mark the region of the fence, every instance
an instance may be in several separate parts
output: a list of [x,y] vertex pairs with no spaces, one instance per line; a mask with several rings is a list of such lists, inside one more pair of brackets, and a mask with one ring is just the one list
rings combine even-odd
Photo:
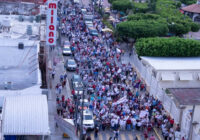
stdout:
[[143,64],[141,60],[138,57],[136,53],[134,53],[133,59],[133,63],[134,67],[137,71],[139,75],[146,83],[148,92],[156,98],[160,100],[162,103],[165,109],[174,119],[176,123],[179,123],[180,110],[173,101],[171,97],[166,94],[164,90],[160,87],[159,83],[154,75],[150,66]]
[[70,139],[74,140],[78,140],[78,137],[76,135],[76,130],[75,126],[68,122],[62,118],[58,116],[55,116],[55,120],[57,124],[64,132],[70,136]]

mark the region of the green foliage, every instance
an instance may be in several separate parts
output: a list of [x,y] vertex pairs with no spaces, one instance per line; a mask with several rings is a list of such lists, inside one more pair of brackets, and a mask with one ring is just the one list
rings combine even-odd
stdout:
[[141,3],[133,2],[133,12],[136,13],[146,13],[148,11],[148,7],[147,3]]
[[200,29],[200,25],[197,23],[191,23],[191,31],[194,32],[198,32]]
[[110,23],[110,22],[105,19],[102,20],[104,21],[102,21],[104,25],[105,25],[113,31],[116,30],[114,28]]
[[112,8],[115,10],[126,12],[126,10],[131,9],[132,9],[132,5],[130,1],[128,0],[118,0],[113,2],[112,3]]
[[147,13],[146,14],[142,13],[136,13],[138,14],[129,15],[127,19],[128,21],[135,20],[156,20],[161,19],[161,16],[160,15]]
[[196,0],[180,0],[181,2],[187,5],[190,5],[196,3]]
[[164,21],[162,22],[151,20],[140,20],[138,21],[131,21],[123,22],[117,25],[117,32],[119,36],[134,38],[135,39],[144,37],[148,37],[165,36],[167,34],[168,30],[167,24]]
[[112,4],[114,1],[117,1],[115,0],[108,0],[108,2]]
[[148,5],[148,7],[150,11],[155,12],[156,10],[156,4],[157,0],[149,0]]
[[[175,9],[179,6],[180,6],[179,2],[176,2],[172,0],[157,0],[156,8],[157,14],[159,14],[161,17],[166,18],[166,19],[168,23],[169,32],[174,34],[178,36],[182,36],[182,35],[187,33],[192,30],[195,31],[199,30],[198,29],[198,27],[193,24],[193,22],[188,16],[184,16],[178,9]],[[196,27],[196,29],[194,28]]]
[[140,39],[137,41],[135,46],[137,54],[140,56],[148,56],[165,57],[185,57],[200,56],[200,42],[195,40],[186,39],[174,37],[168,38],[160,38],[156,37],[158,38],[146,38]]

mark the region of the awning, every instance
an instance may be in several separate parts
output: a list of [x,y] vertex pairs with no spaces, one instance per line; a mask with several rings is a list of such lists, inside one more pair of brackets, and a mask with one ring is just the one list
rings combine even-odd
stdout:
[[172,73],[162,73],[161,76],[161,80],[164,81],[174,81],[175,79],[175,77],[176,75]]
[[179,76],[181,81],[186,81],[193,80],[193,78],[192,73],[180,73]]
[[200,80],[200,73],[198,73],[198,80]]
[[12,96],[6,97],[4,106],[3,107],[3,118],[2,122],[3,122],[2,128],[3,132],[2,133],[6,135],[48,135],[50,134],[49,125],[47,98],[45,95],[26,95],[24,96]]

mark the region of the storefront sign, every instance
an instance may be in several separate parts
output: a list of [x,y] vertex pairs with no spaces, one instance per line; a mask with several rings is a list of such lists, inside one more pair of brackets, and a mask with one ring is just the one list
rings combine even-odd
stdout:
[[56,45],[56,36],[57,38],[56,33],[57,17],[57,1],[48,0],[47,5],[47,28],[46,41],[47,45]]

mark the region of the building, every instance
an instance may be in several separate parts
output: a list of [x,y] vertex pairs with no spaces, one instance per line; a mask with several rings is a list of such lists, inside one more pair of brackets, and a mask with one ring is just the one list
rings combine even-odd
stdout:
[[195,4],[190,5],[182,8],[182,12],[183,11],[185,15],[187,15],[192,18],[193,21],[198,22],[200,23],[200,0],[197,0],[197,3]]
[[[44,135],[45,136],[50,134],[49,124],[48,107],[47,101],[48,93],[46,89],[41,89],[42,85],[42,79],[39,62],[40,42],[40,23],[35,22],[31,20],[31,16],[23,16],[23,20],[17,15],[0,15],[0,22],[9,21],[9,30],[0,27],[1,32],[0,33],[0,54],[1,58],[0,65],[0,110],[1,108],[0,115],[0,128],[0,139],[11,140],[15,140],[19,138],[24,138],[28,139],[37,140],[44,139]],[[31,34],[29,33],[28,29],[31,29]],[[0,25],[6,25],[4,23]]]
[[31,139],[40,140],[44,140],[44,136],[46,136],[50,134],[48,117],[48,110],[47,99],[45,95],[22,95],[18,96],[10,96],[6,97],[4,102],[2,114],[2,133],[5,139],[6,140],[16,140],[20,138]]
[[[189,133],[193,134],[192,140],[200,140],[200,124],[199,126],[200,121],[198,113],[200,109],[199,103],[200,85],[200,57],[177,58],[163,57],[141,57],[141,59],[138,58],[137,54],[134,54],[133,63],[137,70],[140,74],[141,78],[145,81],[147,85],[147,89],[150,94],[161,101],[165,109],[170,115],[174,119],[175,123],[181,125],[181,130],[182,136],[190,137]],[[194,118],[191,123],[191,117],[192,119],[191,113],[193,109],[193,105],[195,105]],[[189,125],[190,127],[190,123],[194,125],[191,125],[194,131],[190,132],[191,129],[187,129]]]

